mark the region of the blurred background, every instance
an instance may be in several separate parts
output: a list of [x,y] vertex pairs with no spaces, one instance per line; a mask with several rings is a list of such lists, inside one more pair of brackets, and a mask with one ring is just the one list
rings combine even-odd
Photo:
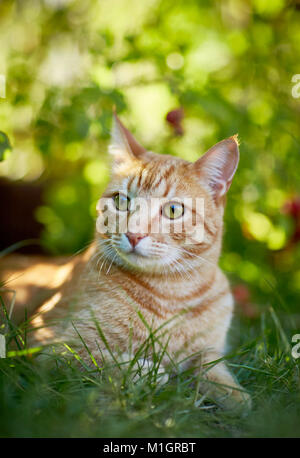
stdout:
[[283,0],[226,0],[222,1],[172,0],[33,0],[29,1],[0,1],[0,97],[0,216],[0,250],[24,239],[38,238],[40,242],[26,246],[27,252],[41,252],[53,255],[74,253],[86,246],[93,238],[96,202],[108,181],[107,147],[114,104],[122,120],[143,145],[160,153],[174,154],[191,161],[201,156],[210,146],[228,136],[239,133],[241,157],[239,168],[228,196],[223,251],[221,264],[234,286],[235,295],[246,315],[253,319],[268,305],[296,312],[299,306],[300,286],[300,145],[299,141],[300,101],[296,75],[300,74],[300,2]]

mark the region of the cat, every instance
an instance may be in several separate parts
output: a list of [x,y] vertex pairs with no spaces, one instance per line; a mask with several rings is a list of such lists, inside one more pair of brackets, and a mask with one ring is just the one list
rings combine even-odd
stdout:
[[[161,364],[166,367],[170,362],[169,356],[175,361],[184,361],[182,368],[192,365],[203,371],[203,383],[201,389],[225,407],[239,405],[250,407],[251,399],[231,374],[223,359],[227,332],[231,322],[234,304],[228,281],[218,266],[222,240],[223,218],[226,196],[239,162],[239,152],[237,136],[233,136],[216,144],[194,163],[172,156],[154,153],[143,148],[115,114],[109,151],[112,160],[110,181],[97,206],[98,216],[94,241],[88,249],[69,263],[69,279],[63,288],[58,291],[38,309],[31,322],[32,330],[29,344],[36,345],[58,342],[67,342],[85,362],[90,362],[90,353],[100,364],[104,355],[111,356],[110,351],[117,355],[130,358],[147,338],[150,326],[158,338],[158,345],[168,347]],[[146,218],[134,202],[139,199],[147,203],[152,199],[155,204],[150,218]],[[183,228],[185,222],[195,221],[195,216],[204,233],[203,238]],[[185,205],[186,200],[199,198],[204,203],[204,212],[201,219],[192,205]],[[99,324],[111,351],[101,339],[97,323]],[[109,219],[117,222],[114,230],[107,229]],[[159,231],[151,231],[153,221],[160,227]],[[132,230],[134,220],[140,231]]]

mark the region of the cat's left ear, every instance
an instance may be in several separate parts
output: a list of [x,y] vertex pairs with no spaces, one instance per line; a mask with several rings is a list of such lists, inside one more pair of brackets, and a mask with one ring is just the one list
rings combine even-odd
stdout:
[[196,168],[197,172],[209,187],[215,199],[219,199],[221,197],[228,191],[237,168],[239,160],[239,152],[237,135],[235,135],[218,143],[211,148],[199,159],[195,162],[194,167]]
[[137,141],[127,128],[123,124],[115,112],[113,114],[113,124],[111,134],[111,139],[109,147],[109,152],[114,158],[115,164],[119,165],[130,160],[140,158],[146,151]]

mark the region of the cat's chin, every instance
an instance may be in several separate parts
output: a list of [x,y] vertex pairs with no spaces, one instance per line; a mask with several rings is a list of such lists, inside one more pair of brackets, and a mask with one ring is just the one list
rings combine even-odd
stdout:
[[164,263],[162,258],[154,257],[146,254],[142,254],[135,251],[127,252],[126,253],[118,250],[118,258],[114,261],[118,266],[126,269],[140,272],[151,273],[155,274],[166,273],[166,263]]

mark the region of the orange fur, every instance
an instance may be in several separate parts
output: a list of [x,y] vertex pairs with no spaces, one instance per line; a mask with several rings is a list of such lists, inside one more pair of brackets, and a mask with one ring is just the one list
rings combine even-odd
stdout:
[[[199,366],[222,357],[225,348],[226,336],[232,317],[233,301],[228,282],[218,265],[222,239],[225,194],[229,187],[238,162],[238,148],[236,136],[225,140],[212,148],[194,164],[172,156],[160,155],[144,150],[115,115],[112,143],[110,149],[113,159],[111,180],[103,196],[109,199],[121,190],[131,195],[145,198],[158,197],[166,200],[202,197],[205,203],[204,240],[198,243],[189,240],[189,235],[176,232],[170,233],[149,233],[149,226],[144,226],[142,235],[148,242],[148,255],[123,251],[124,235],[96,233],[93,245],[82,255],[77,257],[69,280],[65,286],[40,307],[32,321],[34,331],[31,343],[68,342],[88,361],[89,357],[74,328],[73,323],[91,351],[100,360],[99,345],[105,354],[105,347],[99,338],[94,318],[99,322],[109,344],[113,351],[128,354],[130,342],[133,353],[147,337],[149,332],[137,312],[141,312],[144,318],[154,330],[162,326],[158,336],[162,346],[168,341],[168,352],[177,362],[197,352],[202,352],[198,362],[193,363]],[[217,398],[221,387],[208,382],[226,385],[224,391],[232,396],[225,402],[242,401],[250,402],[249,396],[243,392],[226,367],[224,362],[220,362],[206,371],[207,384],[202,387],[206,390],[210,389]],[[159,212],[154,218],[163,218]],[[165,357],[162,364],[169,363]]]

